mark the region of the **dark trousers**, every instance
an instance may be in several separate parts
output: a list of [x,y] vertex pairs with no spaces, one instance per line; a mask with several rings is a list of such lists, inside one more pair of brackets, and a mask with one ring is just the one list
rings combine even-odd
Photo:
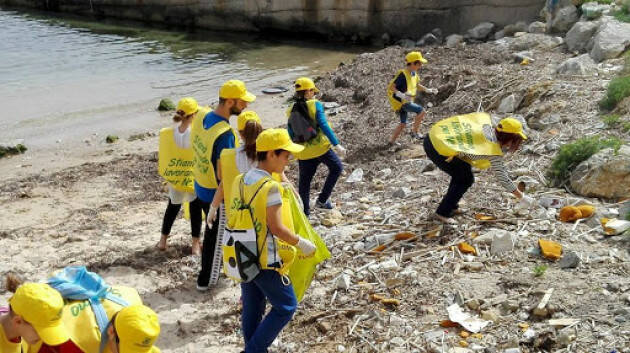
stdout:
[[[217,210],[217,216],[212,224],[212,228],[208,227],[206,222],[204,234],[202,253],[201,269],[198,276],[197,283],[200,286],[208,286],[210,279],[217,241],[217,237],[219,225],[219,210]],[[207,216],[209,211],[210,203],[208,202],[201,201],[202,208]]]
[[457,209],[459,201],[474,182],[474,178],[470,164],[456,157],[449,162],[446,161],[447,157],[440,155],[435,149],[429,138],[424,138],[424,150],[428,157],[437,167],[452,177],[448,189],[441,202],[436,212],[439,216],[450,217],[455,209]]
[[343,166],[336,153],[329,149],[326,153],[318,157],[306,160],[299,160],[299,193],[304,205],[304,211],[306,215],[310,215],[309,201],[310,185],[320,163],[325,164],[328,168],[329,172],[324,184],[323,188],[319,195],[317,200],[322,203],[327,201],[331,194],[333,189],[343,170]]
[[[191,233],[193,238],[199,238],[200,234],[201,224],[202,220],[201,214],[202,210],[201,205],[201,201],[197,198],[189,203],[191,227]],[[182,204],[173,204],[170,199],[169,200],[164,216],[162,226],[161,234],[165,235],[169,235],[173,224],[181,208]]]

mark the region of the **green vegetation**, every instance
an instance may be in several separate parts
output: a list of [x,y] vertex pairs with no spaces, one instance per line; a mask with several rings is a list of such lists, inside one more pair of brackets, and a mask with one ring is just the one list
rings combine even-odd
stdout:
[[569,178],[571,173],[582,161],[586,160],[599,151],[605,148],[612,148],[616,151],[621,147],[622,141],[615,137],[603,138],[596,136],[581,138],[572,143],[562,146],[553,161],[547,174],[551,180],[551,184],[555,186],[562,186]]
[[27,147],[22,144],[18,144],[14,146],[1,146],[0,144],[0,158],[7,156],[20,154],[24,153],[27,149]]
[[585,3],[592,2],[596,2],[602,4],[610,4],[614,3],[615,0],[573,0],[573,4],[576,6],[580,6]]
[[176,107],[172,100],[168,98],[166,98],[161,100],[157,109],[160,111],[172,111],[176,109]]
[[615,108],[618,102],[619,102],[624,98],[630,96],[630,76],[621,76],[615,78],[609,83],[606,94],[599,103],[601,108],[607,110],[611,110]]
[[546,265],[538,265],[534,267],[533,271],[532,271],[535,277],[539,277],[543,276],[548,268],[548,266]]
[[119,138],[118,136],[114,135],[108,135],[106,138],[106,142],[108,143],[112,143],[116,142]]
[[617,11],[614,13],[614,17],[619,21],[624,22],[630,22],[630,3],[626,1],[625,0],[621,6],[621,9]]
[[617,114],[608,114],[610,115],[606,115],[602,116],[602,121],[606,124],[608,128],[612,128],[618,125],[621,119],[621,116]]

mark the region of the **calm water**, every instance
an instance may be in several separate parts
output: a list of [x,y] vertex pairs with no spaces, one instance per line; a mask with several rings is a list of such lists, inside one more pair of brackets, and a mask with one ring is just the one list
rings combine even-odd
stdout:
[[2,108],[0,115],[0,142],[12,142],[20,138],[30,147],[40,148],[67,141],[83,139],[96,133],[102,134],[145,131],[163,124],[165,120],[156,119],[155,107],[161,98],[170,97],[175,100],[180,97],[190,95],[205,103],[215,102],[218,86],[227,79],[236,78],[244,80],[251,91],[259,95],[262,88],[279,84],[286,86],[298,76],[332,69],[341,61],[346,60],[365,49],[359,48],[324,46],[310,42],[262,39],[256,35],[229,35],[210,32],[185,33],[118,23],[98,22],[39,13],[28,13],[0,9],[0,101]]

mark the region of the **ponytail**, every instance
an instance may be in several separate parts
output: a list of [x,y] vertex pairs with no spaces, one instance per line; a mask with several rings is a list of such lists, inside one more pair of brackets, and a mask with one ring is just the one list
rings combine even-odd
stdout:
[[244,129],[240,131],[242,135],[244,140],[245,150],[247,156],[250,161],[256,161],[256,139],[263,130],[262,126],[257,122],[253,120],[247,121]]
[[21,285],[23,281],[16,276],[15,274],[10,273],[6,275],[5,280],[5,286],[8,291],[12,293],[16,293],[15,292],[20,285]]

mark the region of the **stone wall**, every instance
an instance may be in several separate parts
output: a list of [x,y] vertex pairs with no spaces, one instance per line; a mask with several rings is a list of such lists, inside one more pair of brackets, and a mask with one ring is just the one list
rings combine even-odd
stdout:
[[171,25],[219,30],[299,32],[358,39],[380,38],[386,32],[393,38],[408,38],[415,39],[435,28],[441,28],[445,34],[462,33],[480,22],[489,21],[501,26],[519,21],[533,21],[546,0],[261,0],[0,0],[0,4],[108,17],[138,20],[148,22],[160,22]]

